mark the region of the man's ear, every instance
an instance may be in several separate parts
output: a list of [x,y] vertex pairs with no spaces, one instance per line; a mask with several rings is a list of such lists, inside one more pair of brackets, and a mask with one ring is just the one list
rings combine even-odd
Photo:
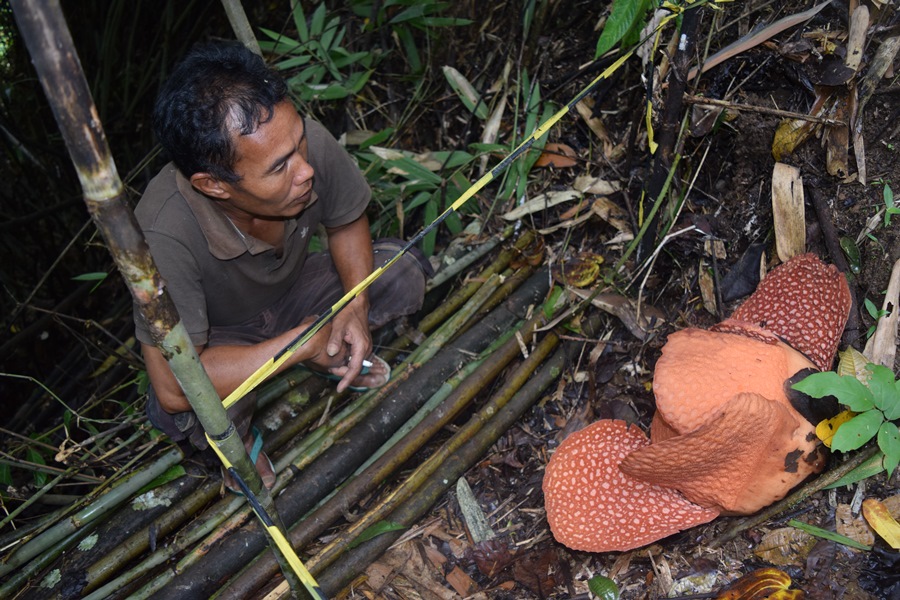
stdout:
[[222,182],[209,173],[202,172],[191,175],[190,180],[192,186],[202,193],[213,198],[226,199],[230,197],[230,192]]

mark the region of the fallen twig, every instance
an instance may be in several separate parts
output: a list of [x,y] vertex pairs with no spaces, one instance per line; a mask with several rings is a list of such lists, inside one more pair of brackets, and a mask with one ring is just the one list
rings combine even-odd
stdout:
[[685,96],[685,101],[692,104],[718,107],[740,111],[745,111],[776,116],[784,118],[803,120],[818,123],[832,125],[847,125],[843,121],[801,113],[760,106],[735,103],[723,100],[702,97],[689,94]]
[[718,548],[746,530],[762,524],[832,484],[876,454],[880,450],[876,444],[861,450],[842,464],[808,483],[789,496],[758,513],[740,521],[727,529],[708,544],[709,548]]

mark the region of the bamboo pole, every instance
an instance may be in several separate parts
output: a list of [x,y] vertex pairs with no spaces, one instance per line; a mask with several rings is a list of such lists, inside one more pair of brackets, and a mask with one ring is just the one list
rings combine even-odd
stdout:
[[167,360],[205,431],[257,496],[264,509],[278,521],[271,496],[263,484],[201,363],[193,345],[160,276],[136,219],[126,201],[126,192],[119,176],[58,0],[11,0],[13,13],[75,167],[83,190],[86,205],[134,299],[150,328],[153,339]]
[[258,42],[253,32],[240,0],[222,0],[222,4],[226,13],[228,19],[237,38],[249,49],[257,55],[262,56],[262,52]]
[[[403,427],[354,473],[348,483],[332,494],[309,515],[290,530],[290,541],[295,548],[302,548],[343,516],[345,509],[372,491],[406,462],[470,403],[477,393],[519,354],[518,342],[508,340],[517,332],[521,331],[524,338],[529,341],[535,325],[533,321],[507,331],[475,360],[466,365],[443,385]],[[226,586],[216,597],[220,600],[245,598],[274,576],[277,566],[272,562],[271,555],[263,555],[254,564]]]
[[[558,336],[551,331],[541,342],[494,397],[463,427],[456,432],[452,438],[428,459],[393,492],[365,515],[354,522],[329,542],[309,563],[310,568],[320,571],[333,563],[365,529],[384,519],[418,490],[425,482],[432,475],[464,445],[477,438],[483,427],[506,406],[509,401],[531,375],[543,362],[559,342]],[[504,350],[506,356],[518,354],[520,349],[514,339]],[[533,319],[529,324],[529,329],[533,330],[541,319]]]
[[[151,537],[162,537],[176,528],[215,498],[219,490],[219,485],[215,480],[209,479],[204,482],[185,499],[156,519],[151,526],[145,527],[133,534],[113,551],[107,554],[86,569],[84,579],[85,585],[80,594],[85,594],[94,590],[118,572],[127,563],[137,558],[149,548]],[[103,598],[122,587],[127,582],[118,581],[115,588],[98,588],[96,598]]]
[[[85,600],[98,600],[149,573],[163,563],[199,544],[195,550],[189,552],[172,568],[160,574],[138,591],[130,594],[130,598],[146,598],[163,588],[176,576],[204,557],[207,549],[246,522],[249,517],[248,508],[236,506],[236,499],[230,498],[214,505],[169,543],[159,548],[140,563],[87,596]],[[321,440],[323,450],[333,445],[339,431],[332,430],[325,442],[321,433],[348,419],[367,400],[362,396],[318,428],[310,441],[303,439],[299,445],[307,445],[308,456],[282,454],[276,461],[276,471],[281,474],[274,490],[281,490],[293,476],[294,470],[288,468],[293,460],[301,466],[309,463],[317,455],[311,448],[311,441]],[[486,300],[496,295],[496,279],[479,280],[466,285],[464,295],[472,302],[459,310],[466,316],[453,320],[445,326],[446,331],[439,330],[423,343],[422,353],[433,356],[462,322],[480,310]],[[290,382],[279,378],[261,391],[260,402],[264,402],[264,396],[299,392],[302,397],[299,403],[306,404],[322,385],[319,378],[308,379],[309,372],[299,371],[285,373]],[[267,441],[277,442],[280,436],[295,437],[300,433],[293,428],[298,421],[309,423],[324,412],[324,404],[334,399],[332,395],[319,400],[290,422],[290,426],[280,428],[276,436],[266,435]],[[484,270],[491,274],[496,273],[508,266],[511,256],[508,250],[503,250],[494,264]],[[449,316],[440,309],[447,304],[443,304],[426,318],[430,323],[428,330],[434,329]],[[478,297],[471,297],[481,287],[485,288]],[[272,554],[264,553],[265,560],[271,560]],[[419,353],[420,361],[427,357]],[[298,388],[305,380],[308,385]],[[520,283],[522,278],[512,277]],[[411,355],[407,363],[417,355]]]

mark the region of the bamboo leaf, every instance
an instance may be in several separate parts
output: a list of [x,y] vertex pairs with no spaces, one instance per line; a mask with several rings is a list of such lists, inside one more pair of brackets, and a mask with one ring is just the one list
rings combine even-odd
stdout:
[[380,535],[394,531],[401,531],[408,528],[401,524],[389,521],[381,521],[364,530],[360,534],[348,547],[353,548],[363,543]]
[[811,535],[832,541],[854,548],[862,550],[871,550],[871,546],[864,545],[848,537],[793,519],[791,519],[787,524],[801,530]]
[[467,109],[474,114],[482,121],[489,117],[487,104],[481,100],[481,96],[475,89],[464,75],[454,68],[450,66],[442,66],[443,72],[448,82]]

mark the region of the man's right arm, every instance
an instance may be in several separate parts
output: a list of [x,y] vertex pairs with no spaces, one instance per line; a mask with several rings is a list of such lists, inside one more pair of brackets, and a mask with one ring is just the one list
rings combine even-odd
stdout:
[[[311,320],[281,335],[257,344],[245,346],[232,346],[196,347],[202,364],[220,397],[224,399],[265,363],[297,337],[312,322]],[[166,412],[174,413],[192,409],[162,353],[156,346],[142,343],[143,356],[150,381],[162,407]],[[278,373],[301,362],[313,364],[322,370],[332,367],[343,366],[347,359],[345,352],[330,358],[324,350],[331,330],[329,323],[308,342],[302,346],[282,365],[274,373]]]

